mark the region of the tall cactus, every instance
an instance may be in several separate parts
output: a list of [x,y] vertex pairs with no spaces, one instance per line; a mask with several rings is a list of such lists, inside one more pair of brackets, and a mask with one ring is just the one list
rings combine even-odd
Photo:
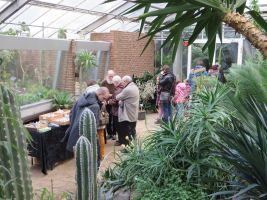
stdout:
[[[81,137],[79,138],[83,138],[85,137],[89,140],[90,148],[88,148],[92,155],[88,157],[91,159],[89,162],[85,162],[85,156],[87,155],[76,154],[76,163],[87,163],[91,164],[87,166],[83,164],[83,170],[85,171],[92,170],[92,172],[88,178],[90,179],[90,183],[93,185],[86,188],[80,181],[81,180],[77,180],[78,184],[78,194],[82,187],[84,191],[88,189],[90,194],[90,190],[92,194],[92,195],[90,200],[97,200],[97,161],[98,163],[97,156],[97,135],[96,120],[93,113],[90,109],[86,108],[85,108],[81,115],[79,123],[79,133]],[[82,176],[78,170],[78,165],[77,168],[77,179]],[[79,193],[78,195],[78,200],[86,200],[88,199],[79,198]],[[78,148],[78,141],[76,145],[77,147],[75,148]],[[88,193],[88,191],[83,192]],[[87,144],[86,142],[84,145]],[[78,151],[78,149],[75,150]]]
[[0,166],[2,166],[9,170],[9,172],[5,170],[0,170],[0,179],[7,183],[10,180],[15,180],[5,188],[5,195],[4,193],[6,199],[29,200],[33,198],[32,188],[32,184],[29,172],[28,164],[28,160],[26,146],[26,132],[22,124],[18,107],[17,107],[14,95],[0,82],[0,140],[2,144],[0,147]]
[[92,153],[92,147],[89,141],[85,136],[81,136],[78,140],[76,144],[76,157],[77,177],[77,186],[78,184],[77,199],[80,200],[94,200],[93,195],[93,186],[92,182],[93,170],[94,169],[89,167],[92,166],[92,158],[93,154]]

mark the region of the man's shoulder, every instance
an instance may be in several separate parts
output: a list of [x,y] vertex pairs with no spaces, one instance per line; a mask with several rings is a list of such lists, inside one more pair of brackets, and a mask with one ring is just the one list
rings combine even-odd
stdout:
[[105,79],[101,81],[100,85],[103,86],[107,84],[107,81]]

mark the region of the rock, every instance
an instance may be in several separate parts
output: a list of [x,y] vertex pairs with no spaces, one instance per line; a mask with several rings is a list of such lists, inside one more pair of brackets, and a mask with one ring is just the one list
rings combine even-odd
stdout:
[[118,190],[114,193],[113,200],[130,200],[130,196],[131,196],[130,192],[127,188],[123,187],[125,188],[122,188]]

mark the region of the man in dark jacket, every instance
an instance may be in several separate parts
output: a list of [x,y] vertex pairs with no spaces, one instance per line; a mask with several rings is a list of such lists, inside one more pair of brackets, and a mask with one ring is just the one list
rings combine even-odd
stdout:
[[100,106],[101,102],[105,101],[110,97],[109,90],[105,87],[100,87],[94,92],[89,93],[80,97],[73,107],[70,114],[70,125],[66,132],[66,138],[68,137],[67,147],[66,147],[68,151],[73,151],[73,147],[75,146],[78,139],[80,135],[79,134],[79,124],[80,116],[82,112],[86,107],[90,109],[94,114],[96,120],[97,126],[99,123]]
[[171,73],[170,68],[168,65],[164,65],[162,68],[159,84],[161,88],[160,98],[160,102],[162,106],[163,112],[163,120],[164,122],[168,122],[171,118],[172,117],[171,104],[171,96],[173,96],[174,95],[176,79],[173,73]]

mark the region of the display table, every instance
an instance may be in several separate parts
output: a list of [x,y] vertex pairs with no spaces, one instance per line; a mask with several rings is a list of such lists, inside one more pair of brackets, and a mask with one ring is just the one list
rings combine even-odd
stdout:
[[47,175],[47,169],[49,168],[52,170],[56,162],[64,160],[73,157],[73,153],[66,150],[66,147],[67,141],[62,142],[62,140],[68,127],[68,125],[64,125],[66,126],[54,127],[50,130],[46,132],[40,133],[36,130],[32,129],[28,129],[30,134],[32,137],[32,141],[28,146],[29,156],[36,157],[40,160],[42,172]]

